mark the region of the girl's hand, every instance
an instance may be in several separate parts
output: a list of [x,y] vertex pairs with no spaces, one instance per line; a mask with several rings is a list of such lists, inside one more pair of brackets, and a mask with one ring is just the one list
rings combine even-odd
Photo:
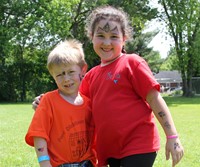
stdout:
[[180,161],[184,154],[184,150],[179,139],[180,138],[176,138],[172,139],[167,139],[166,146],[166,160],[169,160],[170,156],[171,153],[172,161],[172,167],[173,167]]
[[40,94],[39,96],[35,97],[35,98],[32,104],[32,107],[35,111],[36,109],[39,104],[41,99],[44,94]]

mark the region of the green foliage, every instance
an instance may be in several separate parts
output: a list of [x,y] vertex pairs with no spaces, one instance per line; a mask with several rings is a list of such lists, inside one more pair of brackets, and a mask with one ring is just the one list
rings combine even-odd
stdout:
[[136,53],[145,59],[148,63],[148,64],[153,72],[156,73],[158,73],[161,65],[162,63],[162,61],[158,52],[153,50],[153,48],[152,47],[148,47],[149,42],[150,43],[154,36],[156,36],[158,32],[156,31],[154,32],[149,32],[140,34],[139,36],[135,38],[133,42],[127,43],[126,48],[127,52],[130,53]]
[[194,61],[194,71],[193,76],[196,77],[200,77],[200,28],[199,31],[198,30],[197,35],[194,42],[194,49],[193,53],[195,54]]
[[63,0],[41,0],[37,1],[21,0],[3,0],[0,4],[0,71],[0,101],[25,101],[30,100],[41,93],[54,89],[55,85],[46,68],[46,57],[51,49],[60,41],[66,38],[76,38],[83,43],[87,61],[89,65],[89,69],[98,64],[99,64],[99,58],[94,52],[92,45],[84,34],[84,27],[86,18],[93,8],[100,5],[107,4],[123,8],[130,15],[131,23],[134,28],[135,33],[134,34],[135,41],[138,45],[133,44],[136,50],[147,60],[149,60],[151,66],[154,71],[157,71],[160,62],[153,63],[153,59],[159,59],[159,55],[146,47],[144,43],[145,48],[140,47],[146,38],[139,38],[146,22],[146,21],[156,17],[158,11],[149,7],[149,0],[140,1],[132,0],[117,1],[115,0],[92,1],[88,0],[73,0],[69,1]]
[[179,69],[181,72],[183,83],[183,95],[186,96],[192,96],[192,87],[191,83],[192,76],[197,75],[199,75],[195,73],[199,73],[199,64],[200,66],[199,59],[199,42],[200,20],[200,4],[199,0],[159,0],[159,2],[163,7],[163,12],[161,16],[163,20],[165,20],[166,24],[168,25],[169,31],[174,40],[175,45],[176,55],[178,59],[178,63]]
[[164,60],[161,66],[160,65],[160,70],[167,71],[180,70],[179,65],[179,61],[177,57],[174,49],[171,49],[169,54],[167,58],[166,57],[165,62]]

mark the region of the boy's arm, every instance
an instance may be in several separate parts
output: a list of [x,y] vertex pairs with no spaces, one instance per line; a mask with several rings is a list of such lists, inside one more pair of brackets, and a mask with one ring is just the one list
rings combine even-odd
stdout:
[[[148,94],[146,99],[152,109],[154,114],[158,120],[162,127],[165,133],[168,138],[166,144],[166,157],[167,161],[170,157],[170,153],[172,157],[172,166],[174,167],[181,159],[184,153],[183,148],[180,141],[178,137],[177,137],[173,135],[178,135],[176,129],[170,112],[164,100],[158,91],[154,89],[152,89]],[[172,136],[171,138],[169,137]]]
[[[42,138],[38,137],[34,137],[34,145],[37,156],[39,159],[44,159],[42,158],[47,159],[48,159],[49,155],[48,156],[47,144],[46,140]],[[46,160],[39,162],[40,166],[41,167],[52,167],[51,163],[50,165],[50,160]]]

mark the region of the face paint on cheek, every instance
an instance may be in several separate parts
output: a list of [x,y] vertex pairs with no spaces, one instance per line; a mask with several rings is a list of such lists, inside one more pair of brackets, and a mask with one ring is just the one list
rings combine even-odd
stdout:
[[83,75],[82,77],[80,73],[79,76],[81,82],[83,78]]

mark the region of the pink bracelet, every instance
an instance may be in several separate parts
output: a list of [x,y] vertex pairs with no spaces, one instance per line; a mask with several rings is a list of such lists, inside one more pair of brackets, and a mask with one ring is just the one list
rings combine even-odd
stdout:
[[166,137],[168,138],[166,139],[171,139],[178,138],[178,135],[171,135]]

